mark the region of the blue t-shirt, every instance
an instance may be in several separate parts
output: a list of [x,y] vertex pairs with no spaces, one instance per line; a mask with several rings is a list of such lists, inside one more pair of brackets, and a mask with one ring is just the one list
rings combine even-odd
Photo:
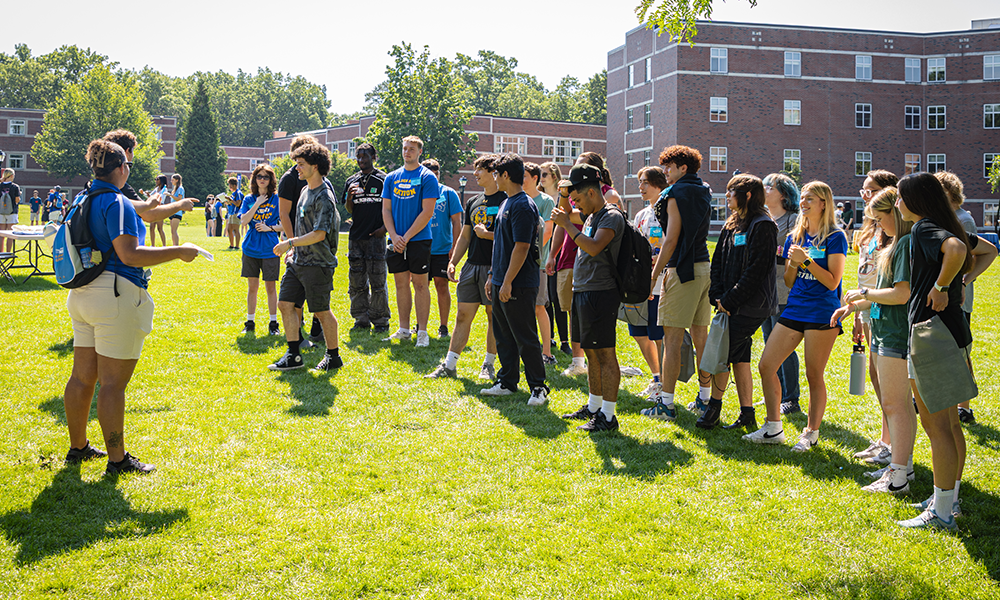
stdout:
[[[800,266],[795,280],[790,290],[786,307],[781,316],[788,319],[809,323],[829,323],[831,316],[841,305],[841,281],[835,290],[830,290],[804,268]],[[806,234],[804,242],[800,246],[805,249],[807,254],[818,266],[827,269],[829,256],[835,254],[847,255],[847,236],[840,230],[836,230],[829,235],[819,247],[813,246],[813,237]],[[787,258],[792,239],[789,234],[784,245],[783,256]]]
[[[185,198],[185,192],[183,186],[178,186],[175,193],[171,193],[170,191],[165,188],[165,192],[171,195],[169,201],[164,203],[172,203],[178,201],[175,196],[181,199]],[[183,217],[183,211],[179,211],[171,216],[171,218],[176,217]]]
[[[91,187],[91,191],[104,190],[108,192],[92,197],[88,220],[88,225],[94,238],[95,245],[103,253],[111,252],[114,239],[122,235],[129,235],[137,238],[137,246],[143,246],[146,233],[146,227],[129,200],[122,195],[120,190],[107,182],[94,180]],[[148,287],[141,268],[125,265],[115,253],[108,260],[106,270],[117,274],[142,288]],[[83,194],[76,198],[82,200]]]
[[[257,209],[251,220],[241,245],[243,253],[252,258],[263,259],[276,258],[273,249],[279,242],[279,234],[275,231],[267,231],[263,232],[257,231],[256,223],[261,222],[270,227],[277,226],[280,222],[279,211],[279,200],[277,194],[272,194],[269,199],[263,202]],[[245,197],[237,214],[241,216],[250,210],[256,201],[257,196],[250,195]]]
[[[525,193],[521,192],[507,199],[500,207],[495,226],[492,261],[492,284],[498,288],[502,285],[509,266],[515,243],[522,242],[535,245],[538,230],[539,216],[537,206]],[[529,253],[517,274],[512,281],[512,287],[517,288],[532,287],[536,288],[540,285],[539,268],[532,260],[529,247]]]
[[39,197],[32,196],[29,200],[29,204],[30,212],[35,213],[39,212],[41,204],[43,200]]
[[[232,194],[232,198],[235,202],[235,204],[231,204],[227,203],[225,206],[227,218],[230,216],[238,216],[242,214],[244,210],[243,206],[246,198],[248,198],[238,190]],[[249,198],[253,198],[252,194]],[[251,201],[251,207],[253,201]]]
[[[382,198],[391,200],[391,214],[397,235],[401,236],[407,232],[422,211],[422,200],[431,198],[436,200],[439,196],[440,190],[438,181],[431,171],[421,165],[416,170],[406,170],[402,167],[394,171],[387,176],[383,185]],[[427,226],[413,237],[411,241],[431,240],[430,221]]]
[[463,212],[457,193],[448,186],[440,184],[440,195],[435,204],[435,210],[430,223],[432,236],[431,255],[446,255],[450,253],[453,242],[452,216]]

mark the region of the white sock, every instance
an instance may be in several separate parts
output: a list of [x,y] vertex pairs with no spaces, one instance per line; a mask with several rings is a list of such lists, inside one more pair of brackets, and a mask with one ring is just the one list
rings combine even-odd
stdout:
[[453,370],[456,368],[457,364],[460,354],[453,352],[449,351],[446,357],[445,364],[444,362],[446,368]]
[[905,465],[895,464],[897,463],[890,463],[890,469],[893,470],[893,475],[890,483],[895,486],[901,486],[905,484],[907,479],[907,472]]
[[408,328],[404,328],[400,327],[399,330],[401,332],[405,334],[412,334],[412,330]]
[[[934,503],[935,511],[940,519],[947,521],[952,521],[951,509],[955,495],[955,489],[948,490],[944,490],[935,486],[934,489]],[[942,511],[937,507],[949,507]]]
[[698,396],[700,400],[707,401],[711,398],[711,386],[703,387],[699,385],[699,392]]
[[494,362],[496,358],[496,354],[486,353],[483,364],[486,365],[494,365]]
[[421,332],[425,334],[427,334],[426,329],[418,329],[417,332],[418,336]]
[[960,480],[956,480],[954,490],[953,502],[956,504],[959,502],[959,490],[961,482]]
[[275,314],[271,314],[270,317],[270,321],[273,322],[277,322],[277,315]]
[[608,421],[611,421],[615,415],[615,411],[616,401],[612,401],[602,400],[601,410]]
[[591,394],[590,393],[588,401],[588,409],[592,412],[596,412],[602,408],[603,404],[603,400],[602,396]]
[[661,392],[659,396],[659,402],[663,404],[668,407],[672,407],[674,404],[674,393]]
[[913,455],[911,454],[908,461],[907,466],[907,471],[909,474],[909,472],[914,470],[914,462]]
[[253,314],[249,314],[248,312],[247,316],[247,320],[250,321],[254,321],[255,319],[255,315]]
[[774,435],[779,433],[783,431],[782,423],[780,420],[776,421],[768,421],[770,420],[764,422],[767,429],[767,433]]
[[585,357],[573,357],[572,360],[572,365],[574,366],[578,366],[582,367],[585,366]]

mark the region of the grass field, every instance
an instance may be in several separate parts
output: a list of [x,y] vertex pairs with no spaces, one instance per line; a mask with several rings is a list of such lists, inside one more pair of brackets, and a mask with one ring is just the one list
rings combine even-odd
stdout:
[[[585,401],[585,380],[560,377],[569,357],[548,368],[551,404],[541,408],[526,407],[527,392],[501,399],[480,398],[477,372],[484,351],[485,317],[479,318],[456,380],[422,380],[447,352],[447,341],[433,339],[427,350],[350,332],[345,237],[333,294],[345,367],[332,375],[276,374],[265,367],[284,351],[282,338],[239,336],[245,316],[246,284],[239,276],[239,252],[227,251],[225,238],[205,238],[201,215],[187,216],[180,236],[214,251],[217,262],[174,263],[155,268],[150,290],[156,304],[155,325],[127,394],[126,444],[136,456],[159,466],[153,475],[104,480],[104,460],[71,467],[63,463],[68,444],[61,396],[72,365],[72,337],[63,290],[50,278],[36,278],[19,287],[0,281],[0,425],[5,443],[0,459],[0,595],[7,598],[522,598],[1000,598],[1000,410],[996,407],[998,351],[997,268],[977,284],[974,357],[981,393],[975,404],[979,424],[967,428],[969,456],[961,492],[964,514],[958,534],[901,530],[893,521],[917,514],[907,505],[931,493],[929,444],[918,434],[916,478],[909,498],[874,496],[860,491],[866,468],[850,458],[879,427],[874,394],[861,398],[847,395],[850,346],[846,335],[838,339],[828,371],[830,403],[818,448],[805,455],[744,443],[736,432],[698,430],[686,410],[673,425],[639,416],[646,377],[623,379],[619,403],[620,433],[588,436],[557,416]],[[623,326],[618,332],[621,364],[646,367]],[[785,421],[791,439],[806,424],[800,414]],[[736,418],[735,390],[727,393],[724,420]],[[697,393],[694,379],[677,390],[684,404]],[[321,348],[304,352],[308,366],[319,362]],[[89,437],[101,440],[94,408]],[[267,320],[263,289],[257,321]]]

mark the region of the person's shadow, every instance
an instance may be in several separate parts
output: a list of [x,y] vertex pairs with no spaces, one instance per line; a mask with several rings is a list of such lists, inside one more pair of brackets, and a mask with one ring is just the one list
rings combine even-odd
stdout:
[[603,464],[603,472],[612,475],[626,476],[644,480],[651,480],[660,475],[669,473],[678,467],[689,463],[694,459],[693,454],[667,440],[640,440],[624,434],[620,432],[596,432],[591,434],[591,439]]
[[101,541],[152,535],[188,518],[188,511],[184,509],[145,512],[134,510],[111,479],[102,479],[91,483],[80,479],[80,464],[66,466],[56,473],[50,485],[37,496],[29,509],[16,510],[0,516],[0,529],[11,543],[19,547],[14,561],[19,565],[33,564],[49,557],[91,546]]

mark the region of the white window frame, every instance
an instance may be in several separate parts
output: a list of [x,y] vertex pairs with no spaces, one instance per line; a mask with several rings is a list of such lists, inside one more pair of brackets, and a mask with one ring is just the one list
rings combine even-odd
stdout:
[[984,178],[989,179],[989,173],[994,157],[1000,156],[1000,153],[984,153]]
[[872,80],[872,55],[855,55],[855,66],[856,72],[855,79],[859,80],[868,81]]
[[26,169],[27,157],[27,153],[9,153],[7,156],[8,160],[7,167],[17,171],[22,171]]
[[[933,173],[947,170],[946,154],[942,153],[929,153],[927,156],[927,172]],[[931,166],[935,164],[935,168]]]
[[27,119],[8,119],[8,135],[15,136],[27,136]]
[[626,131],[631,133],[634,129],[633,127],[634,123],[634,119],[633,108],[629,108],[627,111],[627,121],[626,126],[627,124]]
[[[855,103],[855,128],[865,128],[869,129],[872,128],[872,105],[869,103]],[[867,124],[865,124],[865,117],[867,117]],[[860,125],[859,122],[859,117],[860,119]]]
[[790,164],[794,164],[798,166],[800,173],[801,171],[801,149],[784,149],[783,154],[783,170],[787,172],[791,172]]
[[648,150],[644,150],[644,167],[646,167],[650,166],[651,154],[652,153]]
[[633,153],[629,153],[627,154],[626,177],[634,177],[633,166]]
[[994,55],[984,55],[983,60],[983,80],[996,80],[1000,79],[1000,54]]
[[905,83],[921,83],[921,58],[906,58],[905,61],[904,73]]
[[728,160],[728,147],[710,147],[709,160],[709,172],[727,172]]
[[984,129],[1000,129],[1000,104],[983,104],[984,125]]
[[644,128],[648,128],[652,126],[651,115],[651,104],[647,103],[644,107]]
[[921,121],[921,114],[922,110],[921,106],[908,105],[904,107],[904,130],[921,130],[922,126]]
[[635,83],[635,65],[631,63],[628,67],[628,88],[634,87]]
[[728,97],[710,97],[710,122],[717,123],[728,123]]
[[801,77],[801,53],[799,52],[786,51],[784,54],[784,77]]
[[937,83],[946,81],[946,58],[927,58],[927,81],[930,83]]
[[155,139],[158,141],[162,141],[162,128],[154,123],[150,125],[150,130],[154,135]]
[[650,82],[652,78],[652,57],[647,57],[644,62],[645,76],[644,82]]
[[983,226],[988,229],[994,229],[996,226],[996,222],[998,210],[998,202],[983,202]]
[[716,48],[714,47],[710,49],[710,73],[728,73],[728,48]]
[[920,171],[921,157],[920,153],[904,153],[904,175],[915,173]]
[[563,165],[572,165],[582,152],[582,141],[563,138],[543,138],[543,157],[547,160]]
[[872,152],[860,151],[862,152],[855,152],[855,161],[856,165],[855,174],[858,177],[866,177],[868,172],[872,170]]
[[[946,130],[947,124],[946,105],[927,106],[927,130],[934,131]],[[939,127],[938,125],[937,120],[940,119],[941,123]]]
[[783,111],[783,125],[801,125],[801,100],[784,100]]
[[329,144],[329,148],[332,154],[333,153],[339,153],[339,142],[333,142]]
[[728,208],[726,199],[724,195],[722,196],[713,195],[711,199],[711,208],[710,219],[711,223],[716,224],[724,223],[728,216]]
[[249,158],[249,171],[252,172],[260,164],[264,162],[264,160],[260,158]]
[[519,136],[497,135],[495,138],[495,152],[499,154],[508,153],[514,153],[522,155],[526,154],[527,136]]

